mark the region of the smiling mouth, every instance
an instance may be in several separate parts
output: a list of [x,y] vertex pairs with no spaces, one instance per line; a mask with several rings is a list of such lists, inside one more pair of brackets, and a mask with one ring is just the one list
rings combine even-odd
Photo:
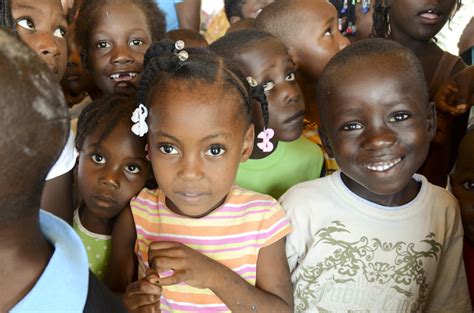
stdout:
[[398,158],[390,161],[379,162],[375,163],[365,164],[364,167],[372,171],[381,172],[387,171],[392,168],[398,164],[402,161],[402,158]]
[[117,82],[128,81],[132,80],[137,77],[138,77],[139,73],[137,72],[119,72],[121,73],[116,73],[109,75],[109,79],[110,79]]

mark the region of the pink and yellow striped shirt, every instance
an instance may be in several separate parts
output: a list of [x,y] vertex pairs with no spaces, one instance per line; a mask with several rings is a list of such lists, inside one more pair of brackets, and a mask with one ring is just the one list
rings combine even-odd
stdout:
[[[135,248],[139,263],[139,278],[143,277],[148,265],[148,248],[150,243],[154,241],[178,241],[223,264],[237,273],[251,284],[255,286],[256,276],[256,267],[259,250],[263,247],[271,245],[291,232],[291,227],[279,203],[274,198],[234,186],[228,196],[224,204],[203,218],[191,218],[179,215],[168,209],[165,204],[165,195],[159,189],[155,190],[143,189],[136,198],[131,201],[131,207],[136,226],[137,238]],[[164,287],[161,299],[161,312],[229,312],[226,306],[210,289],[199,289],[183,283],[176,285]]]

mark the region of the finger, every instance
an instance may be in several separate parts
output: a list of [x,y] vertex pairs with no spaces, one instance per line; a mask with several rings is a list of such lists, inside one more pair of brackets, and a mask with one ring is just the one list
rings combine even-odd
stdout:
[[138,295],[128,296],[123,298],[123,301],[128,308],[134,310],[144,306],[148,306],[150,307],[155,306],[159,307],[160,303],[160,297],[155,295],[139,294]]
[[154,241],[149,244],[149,250],[160,250],[178,247],[182,246],[182,244],[178,242],[168,241]]
[[183,259],[172,258],[160,256],[161,257],[156,257],[150,260],[149,258],[149,263],[150,267],[156,270],[157,272],[162,273],[170,270],[174,271],[182,269],[185,265]]
[[148,306],[143,306],[138,308],[131,313],[161,313],[159,305],[146,305]]
[[161,277],[160,280],[160,285],[162,286],[166,286],[178,284],[184,282],[189,279],[189,278],[186,271],[178,271],[173,274],[173,275],[166,277]]
[[155,284],[159,281],[159,277],[160,278],[158,274],[154,269],[148,268],[146,272],[146,278],[150,283]]
[[139,294],[145,294],[161,296],[162,290],[160,286],[156,284],[150,282],[146,279],[141,279],[141,280],[128,286],[127,287],[125,293],[128,297],[129,294],[131,296]]

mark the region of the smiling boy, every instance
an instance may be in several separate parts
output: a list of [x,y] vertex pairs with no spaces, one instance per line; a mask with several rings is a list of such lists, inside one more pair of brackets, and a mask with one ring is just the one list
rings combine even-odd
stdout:
[[[338,172],[325,178],[300,184],[292,188],[280,199],[290,218],[295,231],[287,237],[286,249],[292,275],[296,311],[342,311],[355,310],[375,312],[387,311],[394,312],[418,311],[441,312],[470,312],[470,304],[462,255],[463,233],[457,202],[450,193],[429,183],[424,177],[415,173],[425,158],[436,128],[434,105],[428,102],[428,94],[420,64],[409,50],[396,43],[379,39],[372,39],[354,44],[337,54],[328,64],[320,78],[317,93],[324,137],[340,168]],[[347,80],[352,82],[344,88],[338,88]]]

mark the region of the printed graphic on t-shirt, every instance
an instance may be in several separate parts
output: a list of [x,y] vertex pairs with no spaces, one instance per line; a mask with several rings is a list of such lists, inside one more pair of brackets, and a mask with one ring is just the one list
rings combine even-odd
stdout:
[[388,242],[383,242],[377,238],[362,237],[357,241],[351,242],[343,240],[345,234],[351,234],[345,225],[338,221],[333,221],[330,226],[321,229],[314,235],[315,243],[309,250],[316,251],[332,251],[317,259],[322,261],[310,266],[305,265],[301,266],[295,281],[294,295],[296,312],[314,311],[323,312],[388,312],[417,312],[422,310],[429,294],[430,283],[425,276],[426,268],[435,267],[440,255],[442,245],[434,239],[436,234],[431,233],[418,243],[398,241],[394,243]]

